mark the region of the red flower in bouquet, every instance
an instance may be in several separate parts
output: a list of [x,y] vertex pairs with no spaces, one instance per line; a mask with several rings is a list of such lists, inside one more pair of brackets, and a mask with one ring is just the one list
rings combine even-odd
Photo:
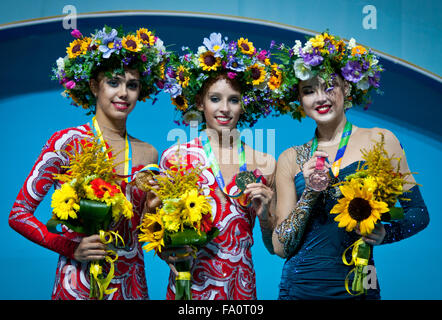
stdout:
[[106,191],[108,193],[108,197],[114,197],[116,193],[120,193],[120,191],[116,186],[109,183],[100,178],[95,179],[91,181],[91,186],[94,191],[94,193],[97,197],[101,199],[102,198],[106,195]]

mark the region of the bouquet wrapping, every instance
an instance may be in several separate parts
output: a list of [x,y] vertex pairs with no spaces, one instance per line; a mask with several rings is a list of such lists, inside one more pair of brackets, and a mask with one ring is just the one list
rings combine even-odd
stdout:
[[[410,183],[405,178],[412,173],[400,173],[400,157],[389,156],[384,147],[384,135],[380,132],[381,140],[376,142],[371,151],[361,150],[365,163],[357,169],[355,173],[346,177],[344,181],[338,183],[342,197],[329,213],[338,215],[333,219],[339,223],[337,227],[345,227],[349,233],[358,226],[362,237],[371,233],[379,221],[389,221],[401,219],[403,215],[403,209],[394,205],[404,192],[403,186]],[[347,265],[356,265],[347,276],[345,284],[347,291],[352,295],[359,295],[365,293],[364,284],[365,276],[364,269],[368,264],[371,253],[370,246],[364,242],[361,238],[346,249],[342,257],[343,263]],[[348,285],[349,277],[354,272],[351,292]],[[352,248],[351,260],[347,262],[346,255],[347,251]],[[393,160],[397,160],[397,165],[393,166]],[[400,198],[404,201],[409,199]]]
[[[155,176],[157,187],[153,187],[147,183],[143,183],[142,172],[136,176],[136,181],[139,181],[139,189],[154,191],[162,202],[161,206],[157,208],[155,213],[145,213],[140,229],[139,241],[146,243],[144,247],[146,253],[154,249],[157,254],[164,248],[181,248],[185,246],[191,246],[194,250],[191,254],[195,256],[196,252],[217,236],[220,231],[213,225],[211,212],[212,208],[204,191],[198,182],[203,168],[197,165],[188,168],[183,165],[184,161],[181,161],[178,149],[173,160],[169,160],[172,164],[170,168]],[[189,259],[175,264],[178,274],[175,280],[175,300],[191,300],[191,267]],[[180,256],[185,257],[188,253]]]

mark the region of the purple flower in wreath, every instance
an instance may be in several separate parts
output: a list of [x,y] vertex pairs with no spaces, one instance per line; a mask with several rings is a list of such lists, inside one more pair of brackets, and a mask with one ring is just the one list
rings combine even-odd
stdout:
[[243,61],[234,57],[233,57],[227,62],[226,67],[227,68],[234,71],[239,72],[243,72],[246,68],[246,67]]
[[376,71],[374,75],[372,77],[370,76],[369,75],[368,80],[369,84],[375,88],[379,88],[380,84],[380,72],[378,71]]
[[237,45],[235,41],[232,41],[228,46],[228,55],[234,55],[237,51]]
[[166,76],[171,79],[172,79],[176,78],[176,74],[174,70],[172,69],[174,68],[168,67],[166,70]]
[[99,47],[99,51],[103,53],[103,58],[109,58],[111,54],[117,50],[117,49],[114,42],[117,35],[118,34],[116,30],[114,28],[110,33],[106,33],[105,28],[103,28],[103,30],[98,32],[97,34],[97,38],[101,40],[101,43]]
[[351,82],[356,83],[363,77],[362,67],[359,61],[348,61],[346,65],[341,69],[342,75],[346,80]]
[[322,63],[323,59],[323,57],[321,56],[319,51],[315,51],[311,53],[304,53],[301,51],[300,50],[300,54],[303,59],[305,64],[308,65],[312,66],[316,66]]
[[246,106],[253,101],[253,98],[246,95],[244,95],[242,99],[245,106]]
[[181,95],[182,91],[182,89],[180,85],[178,83],[176,79],[168,79],[170,80],[166,82],[164,86],[163,91],[170,94],[172,98],[176,98],[177,96]]

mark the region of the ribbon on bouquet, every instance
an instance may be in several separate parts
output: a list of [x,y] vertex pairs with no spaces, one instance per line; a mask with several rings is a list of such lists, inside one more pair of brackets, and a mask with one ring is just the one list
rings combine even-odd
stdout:
[[[118,260],[118,255],[115,251],[111,250],[106,250],[106,254],[105,261],[109,263],[110,267],[109,271],[106,277],[102,278],[102,268],[101,261],[95,261],[91,262],[90,269],[90,274],[91,280],[90,287],[90,298],[96,297],[100,300],[102,300],[104,295],[108,295],[113,293],[118,290],[118,288],[108,289],[110,283],[114,276],[114,272],[115,268],[114,263]],[[118,245],[119,240],[124,247],[124,241],[122,237],[117,232],[111,231],[106,231],[100,230],[99,233],[100,241],[104,244],[109,244],[115,241],[115,246],[119,246]]]
[[[364,271],[364,267],[368,265],[369,260],[370,256],[370,246],[364,242],[362,238],[360,238],[347,248],[344,252],[342,256],[342,260],[345,265],[349,266],[353,265],[355,266],[347,275],[345,279],[345,286],[346,290],[350,295],[355,296],[365,293],[364,284],[365,275]],[[352,290],[349,289],[349,278],[352,273],[354,273],[354,278],[352,284]],[[350,261],[347,261],[346,257],[347,251],[351,249],[352,247],[351,257],[352,257]]]

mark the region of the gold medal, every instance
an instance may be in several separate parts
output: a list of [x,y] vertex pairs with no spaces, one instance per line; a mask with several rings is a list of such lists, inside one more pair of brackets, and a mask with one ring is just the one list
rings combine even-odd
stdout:
[[246,189],[247,185],[251,183],[255,183],[257,179],[253,173],[254,172],[248,171],[241,171],[236,175],[235,182],[236,186],[242,191],[244,191]]

